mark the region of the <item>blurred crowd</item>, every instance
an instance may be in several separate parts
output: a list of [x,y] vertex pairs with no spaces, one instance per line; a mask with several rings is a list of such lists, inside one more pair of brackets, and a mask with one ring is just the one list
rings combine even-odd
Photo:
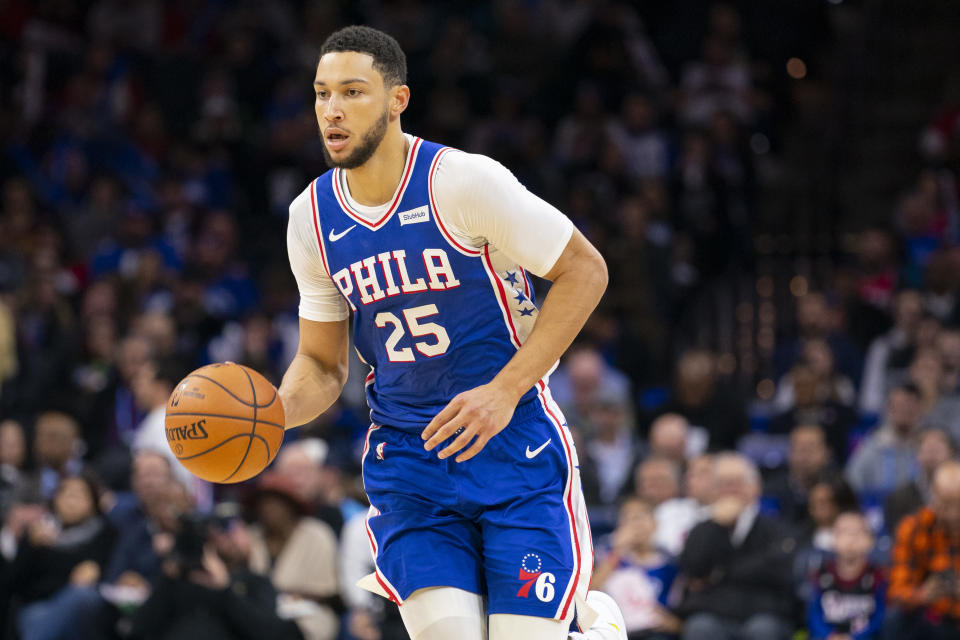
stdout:
[[353,585],[372,570],[358,462],[367,425],[361,364],[355,361],[341,401],[311,424],[292,432],[271,469],[253,482],[213,487],[184,472],[160,435],[166,400],[179,378],[201,364],[228,359],[251,366],[277,384],[297,345],[297,291],[285,257],[286,206],[311,178],[325,171],[309,86],[320,43],[342,24],[368,23],[397,37],[407,54],[413,95],[404,130],[502,161],[530,188],[569,215],[606,257],[612,277],[606,298],[550,382],[576,438],[597,553],[594,587],[609,591],[622,606],[632,638],[784,638],[802,628],[814,639],[960,637],[960,260],[957,175],[960,95],[933,110],[919,147],[928,166],[886,215],[858,233],[827,279],[791,288],[769,358],[758,367],[768,385],[744,384],[736,356],[703,338],[697,296],[728,279],[755,275],[762,157],[776,154],[798,108],[782,68],[789,55],[807,55],[825,40],[825,3],[641,3],[563,0],[487,3],[119,0],[0,0],[0,639],[283,638],[366,640],[405,638],[395,607]]

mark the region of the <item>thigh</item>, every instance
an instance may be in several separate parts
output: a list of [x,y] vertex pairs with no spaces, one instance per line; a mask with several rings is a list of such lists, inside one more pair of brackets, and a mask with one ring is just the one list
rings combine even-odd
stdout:
[[569,633],[569,622],[547,618],[523,615],[505,614],[494,614],[489,616],[489,640],[567,640]]
[[371,505],[367,516],[366,530],[376,569],[377,581],[393,602],[401,605],[414,591],[429,587],[450,586],[481,595],[484,590],[482,541],[478,525],[457,510],[457,493],[443,462],[424,450],[420,436],[387,427],[370,427],[363,457],[363,480]]
[[478,457],[464,464],[477,463],[462,469],[464,494],[481,508],[479,519],[483,539],[485,575],[489,614],[510,614],[570,621],[574,613],[576,596],[585,598],[593,565],[592,545],[580,481],[577,457],[570,434],[558,409],[552,407],[547,395],[542,400],[519,406],[511,425],[488,444]]
[[486,640],[487,636],[486,630],[484,604],[481,595],[450,587],[423,588],[411,594],[398,609],[407,632],[411,640],[447,640],[452,637],[461,640]]

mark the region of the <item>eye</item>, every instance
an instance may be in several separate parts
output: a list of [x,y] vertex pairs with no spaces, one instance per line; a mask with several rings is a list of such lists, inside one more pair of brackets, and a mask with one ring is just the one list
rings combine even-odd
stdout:
[[347,90],[347,94],[348,96],[353,97],[359,96],[362,92],[358,89],[352,88]]
[[326,99],[328,93],[324,90],[316,90],[316,95],[318,99]]

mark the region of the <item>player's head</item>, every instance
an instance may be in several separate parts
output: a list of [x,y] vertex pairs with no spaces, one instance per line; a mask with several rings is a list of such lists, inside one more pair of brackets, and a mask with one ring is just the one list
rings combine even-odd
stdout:
[[322,45],[314,82],[316,96],[315,107],[326,160],[332,166],[349,169],[361,166],[374,154],[391,126],[396,126],[399,133],[399,117],[409,102],[409,89],[406,85],[406,61],[404,53],[395,39],[383,32],[366,26],[350,26],[332,33]]

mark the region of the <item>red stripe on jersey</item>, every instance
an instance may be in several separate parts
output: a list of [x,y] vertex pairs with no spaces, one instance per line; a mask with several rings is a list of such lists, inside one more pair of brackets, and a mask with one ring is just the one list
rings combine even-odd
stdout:
[[448,242],[462,253],[473,256],[478,256],[482,254],[481,250],[465,247],[456,241],[443,224],[439,211],[435,201],[433,184],[435,172],[441,157],[447,152],[454,149],[447,147],[442,149],[435,155],[429,171],[428,184],[428,189],[431,208],[433,209],[434,217],[436,223],[441,233]]
[[422,138],[415,138],[410,148],[406,162],[406,166],[401,181],[400,186],[392,203],[381,219],[372,224],[360,214],[352,210],[346,200],[341,190],[340,183],[341,169],[335,169],[331,175],[333,189],[338,202],[345,213],[358,223],[372,230],[376,230],[390,218],[398,206],[407,187],[418,150],[422,141]]

